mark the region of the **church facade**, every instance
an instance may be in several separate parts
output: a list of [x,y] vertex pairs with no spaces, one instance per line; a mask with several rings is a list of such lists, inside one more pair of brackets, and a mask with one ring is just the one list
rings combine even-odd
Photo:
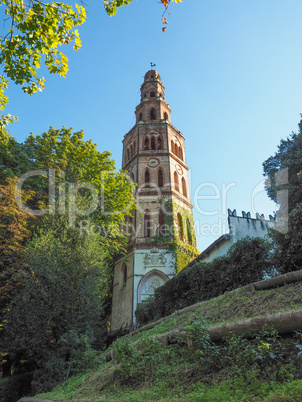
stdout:
[[188,169],[186,161],[185,144],[185,139],[182,133],[171,124],[171,110],[165,99],[165,88],[157,71],[151,70],[145,74],[144,81],[141,87],[141,100],[135,110],[136,122],[132,129],[123,138],[123,149],[122,168],[127,171],[131,180],[137,184],[135,192],[137,208],[124,224],[128,239],[127,251],[126,255],[116,257],[115,263],[113,289],[111,330],[132,327],[135,321],[135,310],[137,305],[153,294],[155,289],[163,284],[198,254],[190,195]]

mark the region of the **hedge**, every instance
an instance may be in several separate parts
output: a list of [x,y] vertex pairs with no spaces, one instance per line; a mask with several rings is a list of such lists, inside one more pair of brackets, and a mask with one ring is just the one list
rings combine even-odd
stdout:
[[138,325],[142,325],[152,320],[160,318],[169,315],[175,311],[201,301],[207,300],[220,295],[226,292],[248,284],[252,282],[260,281],[265,277],[271,275],[271,269],[268,261],[269,253],[269,247],[265,240],[258,238],[252,239],[248,237],[234,244],[225,256],[217,258],[210,262],[204,263],[198,263],[188,268],[184,268],[180,273],[160,287],[156,289],[154,295],[147,300],[137,306],[135,314]]

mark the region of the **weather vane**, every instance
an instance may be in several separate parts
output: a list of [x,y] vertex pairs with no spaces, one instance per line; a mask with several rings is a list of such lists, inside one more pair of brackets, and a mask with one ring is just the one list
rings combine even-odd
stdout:
[[152,63],[152,62],[150,62],[151,68],[152,71],[153,67],[155,67],[157,65]]

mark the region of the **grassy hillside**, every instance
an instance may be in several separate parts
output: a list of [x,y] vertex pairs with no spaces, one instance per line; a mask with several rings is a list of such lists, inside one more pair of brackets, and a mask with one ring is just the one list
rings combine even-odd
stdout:
[[[224,295],[206,302],[194,311],[170,318],[150,330],[117,341],[113,346],[116,352],[114,362],[102,363],[96,371],[73,377],[58,387],[51,393],[39,396],[54,400],[92,401],[103,400],[140,401],[149,400],[230,401],[302,401],[302,342],[302,334],[298,333],[291,336],[281,338],[272,328],[264,328],[261,333],[249,340],[230,334],[230,338],[219,343],[211,343],[205,326],[256,317],[268,313],[273,313],[302,308],[302,283],[294,283],[280,288],[250,293],[246,290]],[[184,339],[176,339],[174,343],[165,348],[158,340],[150,339],[153,335],[164,333],[173,329],[190,330],[192,345],[189,349]],[[139,341],[139,351],[137,347]]]

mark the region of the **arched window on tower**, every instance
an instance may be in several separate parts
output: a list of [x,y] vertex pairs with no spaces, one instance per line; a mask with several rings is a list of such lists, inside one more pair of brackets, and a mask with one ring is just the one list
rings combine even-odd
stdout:
[[186,222],[187,232],[187,239],[189,244],[192,245],[192,235],[191,226],[189,221],[187,218]]
[[145,174],[145,187],[149,187],[150,179],[150,174],[148,169],[146,169]]
[[163,187],[164,184],[163,175],[162,169],[159,169],[158,172],[158,187]]
[[151,223],[150,216],[150,212],[147,208],[144,213],[144,237],[150,238],[151,236]]
[[175,142],[175,152],[174,152],[177,157],[178,155],[178,146]]
[[155,97],[155,93],[153,90],[150,94],[150,98],[151,98]]
[[161,137],[158,137],[157,140],[157,148],[158,150],[162,149],[162,141]]
[[127,278],[127,265],[124,263],[123,262],[121,269],[121,280],[122,284],[126,284]]
[[155,150],[156,148],[156,144],[155,137],[152,137],[151,140],[151,150]]
[[144,148],[145,150],[149,150],[149,139],[147,136],[145,139]]
[[154,109],[151,109],[150,116],[150,120],[156,120],[156,114]]
[[133,156],[133,146],[131,143],[130,148],[130,156]]
[[130,152],[128,147],[127,152],[127,161],[130,157]]
[[139,116],[139,121],[143,120],[142,119],[142,113],[140,113]]
[[160,237],[165,236],[166,234],[166,233],[165,216],[162,210],[160,210],[158,220],[159,218],[159,229],[158,233]]
[[178,230],[179,238],[182,242],[183,240],[183,226],[182,217],[180,213],[178,213],[177,216],[177,220]]
[[181,180],[182,186],[182,194],[186,197],[187,197],[187,193],[186,182],[183,176]]
[[175,148],[174,143],[171,139],[171,150],[173,154],[175,152]]
[[178,174],[175,170],[174,175],[174,186],[175,190],[179,191],[179,183]]
[[168,120],[168,115],[165,111],[164,116],[164,120]]
[[181,145],[179,148],[179,157],[182,161],[183,159],[183,153]]

